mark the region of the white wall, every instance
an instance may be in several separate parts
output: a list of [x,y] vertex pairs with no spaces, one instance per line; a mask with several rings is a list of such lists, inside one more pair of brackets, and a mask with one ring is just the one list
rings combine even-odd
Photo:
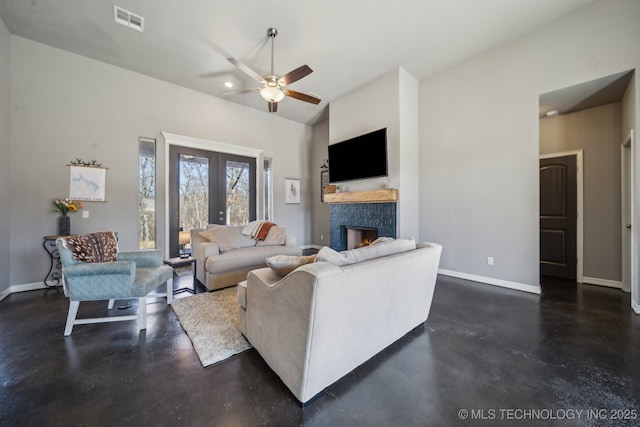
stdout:
[[[640,36],[640,2],[633,0],[604,1],[538,30],[525,37],[488,52],[421,81],[420,88],[420,226],[422,239],[444,244],[441,267],[452,272],[463,273],[482,279],[494,279],[539,288],[538,163],[538,95],[640,66],[640,50],[636,47]],[[495,266],[487,265],[487,256],[494,256]],[[639,121],[636,113],[633,126]]]
[[378,189],[381,183],[388,183],[390,187],[399,189],[398,214],[398,236],[419,238],[418,217],[418,160],[418,100],[417,95],[418,83],[416,79],[403,69],[398,67],[358,89],[330,103],[329,134],[329,144],[334,143],[378,129],[387,127],[388,178],[368,179],[341,183],[342,191],[360,191]]
[[[48,268],[48,261],[42,246],[42,236],[56,234],[56,215],[53,211],[52,199],[67,195],[69,175],[67,164],[71,159],[97,160],[107,167],[106,203],[85,203],[91,218],[82,220],[80,213],[72,215],[72,233],[114,229],[119,232],[121,250],[137,249],[137,176],[138,136],[156,138],[158,142],[158,248],[165,248],[164,185],[164,150],[161,131],[263,150],[264,156],[272,158],[274,186],[274,222],[286,226],[302,245],[311,242],[310,225],[311,196],[309,158],[311,127],[252,109],[18,37],[11,36],[12,107],[11,170],[11,241],[4,247],[10,247],[10,284],[41,282]],[[284,181],[286,177],[301,178],[302,198],[300,205],[284,205]]]
[[0,293],[9,287],[10,245],[10,221],[9,223],[11,201],[10,196],[10,101],[10,50],[11,40],[10,35],[3,21],[0,18],[0,201],[0,243],[0,289]]
[[414,237],[417,241],[420,237],[419,220],[419,122],[418,106],[419,102],[418,92],[419,88],[419,81],[405,70],[400,67],[399,72],[399,158],[399,192],[402,198],[398,206],[398,221],[399,237]]

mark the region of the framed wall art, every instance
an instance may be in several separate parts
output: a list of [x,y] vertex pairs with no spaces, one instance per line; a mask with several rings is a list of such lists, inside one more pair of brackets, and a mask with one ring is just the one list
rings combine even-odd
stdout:
[[300,179],[285,178],[285,204],[300,204]]
[[70,169],[70,181],[69,198],[73,200],[86,201],[105,202],[106,168],[101,167],[69,165]]

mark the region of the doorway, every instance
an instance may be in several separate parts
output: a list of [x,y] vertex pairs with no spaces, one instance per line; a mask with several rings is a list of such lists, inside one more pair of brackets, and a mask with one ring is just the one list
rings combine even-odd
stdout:
[[195,228],[203,228],[210,224],[240,225],[256,219],[256,158],[176,145],[172,145],[169,150],[169,252],[171,257],[177,257],[180,251],[180,231],[188,231]]

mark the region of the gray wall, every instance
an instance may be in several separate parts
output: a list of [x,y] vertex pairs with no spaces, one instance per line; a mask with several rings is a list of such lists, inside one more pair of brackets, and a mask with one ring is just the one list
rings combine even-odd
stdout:
[[[121,250],[137,249],[137,176],[138,136],[156,138],[158,142],[158,248],[164,248],[164,142],[161,131],[264,150],[263,155],[273,159],[274,199],[274,221],[287,227],[301,245],[310,243],[311,180],[310,161],[311,127],[239,105],[18,37],[11,37],[12,110],[11,162],[15,166],[11,173],[11,240],[2,246],[10,247],[10,285],[40,282],[49,265],[41,245],[43,236],[56,233],[56,215],[53,211],[52,199],[68,194],[69,169],[66,165],[71,159],[97,160],[107,167],[106,203],[85,203],[91,218],[82,220],[80,213],[72,215],[72,233],[114,229],[119,232]],[[288,177],[301,178],[302,203],[284,204],[284,180]]]
[[329,246],[329,203],[321,203],[321,179],[320,174],[322,170],[320,168],[328,155],[329,129],[329,121],[327,120],[313,126],[313,141],[311,151],[311,164],[310,168],[312,176],[312,206],[313,210],[312,215],[312,244],[319,246]]
[[540,155],[583,149],[584,180],[584,277],[621,281],[621,175],[620,146],[622,142],[621,129],[621,103],[615,103],[569,114],[540,119]]
[[9,287],[9,269],[10,261],[9,257],[10,241],[10,221],[9,223],[11,201],[10,196],[10,164],[9,160],[10,154],[10,35],[4,23],[0,19],[0,201],[0,237],[0,282],[0,293]]
[[370,179],[340,183],[346,191],[360,191],[378,189],[382,182],[388,183],[390,187],[399,189],[398,211],[398,236],[420,239],[418,223],[419,214],[418,193],[418,152],[419,148],[418,131],[418,103],[417,90],[419,86],[418,81],[404,69],[399,67],[354,91],[330,103],[329,140],[330,144],[371,131],[387,127],[388,178]]
[[[420,86],[420,237],[444,244],[441,268],[482,278],[492,278],[537,287],[539,283],[538,166],[538,98],[541,94],[619,72],[640,67],[640,50],[636,47],[640,36],[640,2],[633,0],[605,0],[518,39],[422,80]],[[494,256],[495,265],[488,266],[487,256]],[[635,127],[639,120],[636,111],[631,126]],[[635,157],[635,166],[640,165],[640,157]],[[639,98],[637,86],[633,97]]]

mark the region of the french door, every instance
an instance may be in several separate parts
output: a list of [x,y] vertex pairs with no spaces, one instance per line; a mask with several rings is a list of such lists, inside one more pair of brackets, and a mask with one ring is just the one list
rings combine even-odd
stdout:
[[194,228],[204,228],[208,224],[240,225],[256,219],[256,158],[203,150],[175,145],[171,145],[169,151],[169,249],[171,258],[180,255],[179,231],[188,231]]

